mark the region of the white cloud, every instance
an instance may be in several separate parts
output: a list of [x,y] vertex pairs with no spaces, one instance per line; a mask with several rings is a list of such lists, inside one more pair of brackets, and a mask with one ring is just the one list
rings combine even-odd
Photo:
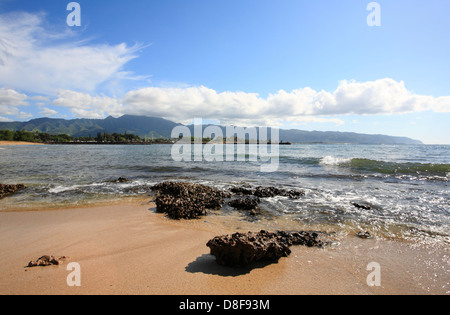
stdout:
[[60,90],[58,93],[58,98],[51,103],[54,105],[69,108],[74,115],[79,118],[103,118],[109,115],[114,116],[120,116],[124,114],[122,105],[117,99],[106,96],[91,96],[90,94],[66,90]]
[[33,100],[43,102],[49,102],[50,100],[51,99],[47,96],[42,96],[39,95],[35,96],[29,97],[30,100]]
[[387,78],[374,81],[363,82],[347,81],[341,81],[338,87],[333,93],[324,91],[318,92],[310,88],[295,90],[289,93],[281,91],[274,95],[269,96],[268,101],[272,109],[279,108],[298,115],[345,115],[349,114],[364,115],[397,114],[429,110],[446,112],[450,111],[450,97],[445,97],[435,98],[431,96],[417,95],[407,89],[403,81],[399,82],[392,79]]
[[11,122],[14,120],[4,117],[0,116],[0,122]]
[[[288,92],[282,90],[265,98],[255,93],[235,92],[219,92],[203,86],[193,87],[150,87],[128,92],[121,99],[102,95],[97,95],[69,90],[59,90],[56,98],[50,104],[69,108],[74,116],[80,118],[104,118],[109,115],[117,117],[126,114],[144,115],[162,117],[179,122],[191,121],[195,117],[212,120],[217,119],[221,124],[278,126],[287,124],[329,123],[337,126],[345,124],[341,117],[347,115],[389,115],[428,111],[441,112],[450,112],[450,96],[435,97],[415,94],[408,90],[404,83],[388,79],[366,82],[342,81],[334,92],[316,91],[308,87]],[[21,115],[17,107],[27,105],[27,96],[10,89],[0,88],[0,115]],[[55,110],[43,107],[45,103],[37,102],[43,108],[40,114],[48,116],[58,114]]]
[[23,91],[50,95],[54,95],[58,89],[67,89],[91,92],[95,90],[98,85],[111,80],[118,80],[130,75],[122,70],[123,66],[132,59],[136,57],[135,53],[142,47],[137,45],[129,48],[125,43],[117,45],[95,45],[84,42],[77,41],[72,32],[67,27],[57,33],[44,27],[46,23],[44,14],[23,13],[0,14],[0,85],[9,86]]
[[41,112],[39,112],[39,116],[40,115],[44,117],[48,117],[53,116],[57,114],[58,114],[58,112],[54,110],[50,109],[46,107],[43,107]]
[[0,114],[5,115],[17,115],[19,112],[18,106],[24,106],[28,105],[27,99],[27,95],[18,92],[12,89],[0,88]]
[[220,119],[221,123],[278,125],[280,121],[296,123],[332,123],[338,125],[345,124],[342,120],[333,117],[352,114],[359,115],[384,115],[399,114],[429,110],[437,112],[450,112],[450,96],[436,98],[431,96],[417,95],[408,90],[403,82],[398,82],[392,79],[387,78],[379,80],[366,82],[342,81],[334,92],[318,91],[308,87],[287,92],[282,90],[265,98],[254,93],[232,92],[218,92],[203,86],[182,88],[167,88],[151,87],[128,92],[122,100],[126,113],[154,116],[158,116],[180,121],[195,117],[200,117],[206,119]]
[[158,116],[174,119],[186,119],[189,117],[199,117],[225,120],[232,119],[254,119],[268,104],[256,94],[252,93],[234,92],[227,92],[219,93],[212,89],[202,86],[198,87],[178,88],[165,88],[151,87],[133,91],[126,94],[123,100],[127,113]]

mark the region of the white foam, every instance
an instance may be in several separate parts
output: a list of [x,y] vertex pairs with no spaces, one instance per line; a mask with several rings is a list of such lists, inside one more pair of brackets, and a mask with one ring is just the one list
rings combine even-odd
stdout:
[[49,193],[52,193],[57,194],[63,192],[74,190],[84,187],[89,187],[104,186],[104,184],[102,183],[92,183],[94,184],[85,185],[81,185],[63,186],[58,186],[49,189]]
[[327,156],[320,159],[320,163],[318,164],[325,165],[337,166],[339,165],[351,162],[352,158],[342,158],[330,156]]
[[54,188],[49,189],[49,193],[53,193],[56,194],[67,191],[73,190],[81,186],[78,185],[74,185],[69,187],[62,186],[58,186]]

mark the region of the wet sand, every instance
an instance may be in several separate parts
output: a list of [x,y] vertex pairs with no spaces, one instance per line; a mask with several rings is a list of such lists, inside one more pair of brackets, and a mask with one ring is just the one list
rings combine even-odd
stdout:
[[[449,249],[445,247],[427,247],[402,242],[370,239],[365,240],[349,236],[342,239],[338,245],[324,249],[292,247],[292,254],[276,263],[252,269],[234,269],[217,265],[206,244],[212,237],[237,232],[230,224],[223,224],[228,219],[215,214],[196,221],[171,221],[163,215],[155,213],[154,204],[148,203],[122,204],[50,211],[0,212],[0,294],[134,294],[229,295],[354,294],[449,294]],[[44,255],[67,256],[67,260],[60,266],[25,268],[29,261]],[[77,262],[81,268],[81,287],[69,287],[66,280],[71,271],[65,270],[70,262]],[[381,287],[371,287],[367,285],[367,277],[373,270],[367,271],[367,265],[375,261],[380,265]]]

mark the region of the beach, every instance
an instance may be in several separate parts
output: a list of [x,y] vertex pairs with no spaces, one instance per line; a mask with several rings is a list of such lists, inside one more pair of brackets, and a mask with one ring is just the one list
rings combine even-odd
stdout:
[[[52,210],[0,212],[0,294],[82,295],[86,294],[227,295],[364,294],[448,294],[450,290],[448,272],[449,246],[427,245],[401,241],[378,239],[362,239],[349,235],[337,240],[336,244],[322,249],[299,246],[292,247],[292,254],[274,263],[252,269],[237,269],[218,265],[206,246],[207,242],[215,236],[238,232],[258,231],[259,225],[249,222],[235,222],[232,217],[214,214],[190,221],[176,221],[168,219],[164,214],[157,214],[153,203],[143,200],[130,203]],[[28,262],[44,255],[67,256],[62,265],[45,267],[26,268]],[[81,286],[69,287],[66,279],[72,271],[66,268],[72,261],[80,265]],[[380,286],[368,286],[367,279],[371,272],[366,267],[375,261],[381,268]]]
[[43,143],[29,142],[19,141],[0,141],[0,146],[20,145],[46,145]]

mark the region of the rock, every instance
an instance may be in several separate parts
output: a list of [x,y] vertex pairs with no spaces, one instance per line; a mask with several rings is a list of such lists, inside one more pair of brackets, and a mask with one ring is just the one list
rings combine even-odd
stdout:
[[119,178],[118,178],[117,182],[120,183],[125,183],[130,181],[130,180],[126,178],[121,177]]
[[260,198],[254,198],[248,197],[250,198],[238,199],[232,200],[229,204],[229,205],[238,210],[245,210],[249,211],[257,209],[260,202]]
[[198,203],[196,197],[176,197],[169,195],[162,195],[156,198],[156,202],[157,210],[160,213],[166,213],[169,218],[176,220],[185,219],[189,220],[199,218],[199,217],[207,214],[207,211],[203,203]]
[[283,196],[289,197],[291,199],[301,199],[299,198],[305,196],[305,192],[304,191],[288,190],[289,191],[284,191],[284,195]]
[[180,182],[163,182],[152,187],[152,190],[158,192],[159,194],[155,201],[158,212],[165,213],[171,218],[176,220],[183,219],[194,219],[207,214],[207,210],[217,210],[221,208],[225,202],[224,199],[229,197],[229,195],[217,189],[203,185]]
[[240,195],[254,195],[255,192],[254,189],[253,189],[249,187],[232,187],[230,190],[232,193]]
[[23,189],[26,188],[25,185],[21,184],[15,185],[10,185],[0,184],[0,199],[2,199],[7,196],[11,195],[18,191]]
[[261,231],[257,233],[250,232],[246,234],[238,233],[230,235],[216,237],[208,242],[207,245],[211,251],[211,255],[214,255],[218,264],[234,267],[247,267],[253,263],[260,261],[276,262],[282,257],[287,257],[291,254],[290,246],[297,245],[323,247],[324,243],[318,240],[318,233],[300,232],[287,232],[283,231],[275,233],[271,233],[266,231]]
[[307,232],[303,231],[297,232],[289,232],[282,231],[278,232],[279,235],[285,238],[294,245],[298,245],[310,247],[316,247],[321,248],[325,246],[325,243],[319,239],[319,234],[314,232]]
[[246,234],[236,233],[230,236],[225,236],[217,237],[209,241],[207,245],[211,250],[211,255],[214,255],[218,264],[234,267],[246,267],[255,262],[264,260],[271,261],[277,261],[282,257],[286,257],[290,255],[291,251],[288,244],[284,238],[278,236],[278,234],[262,231],[258,233],[254,233],[250,232]]
[[288,197],[292,199],[299,199],[300,197],[305,195],[305,191],[287,190],[274,187],[262,187],[260,186],[254,189],[247,187],[234,187],[230,189],[231,193],[242,195],[252,195],[261,198],[266,198],[278,196],[283,196]]
[[359,209],[367,210],[371,210],[372,208],[372,206],[368,204],[363,205],[363,204],[358,203],[354,202],[350,203],[355,207]]
[[263,198],[273,197],[279,195],[280,191],[280,190],[274,187],[257,187],[255,191],[254,195],[258,197]]
[[42,266],[60,265],[62,262],[66,257],[64,256],[58,258],[53,256],[48,256],[46,255],[41,257],[35,261],[30,261],[28,265],[29,268],[33,267]]

